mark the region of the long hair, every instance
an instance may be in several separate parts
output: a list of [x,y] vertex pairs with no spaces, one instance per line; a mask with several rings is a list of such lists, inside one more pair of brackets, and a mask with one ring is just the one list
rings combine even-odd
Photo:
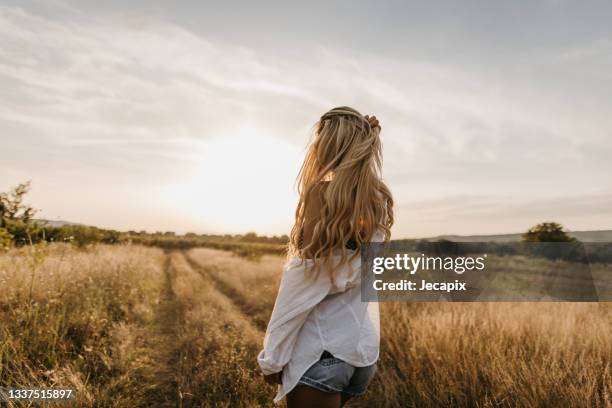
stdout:
[[[390,191],[381,179],[382,155],[381,142],[379,137],[380,127],[372,128],[367,120],[356,110],[345,106],[333,108],[323,115],[315,125],[313,138],[297,178],[299,200],[295,213],[295,222],[291,231],[288,250],[289,256],[297,256],[304,260],[303,254],[309,252],[309,248],[317,248],[311,256],[315,273],[319,271],[321,264],[328,264],[332,282],[335,276],[335,269],[359,255],[361,244],[369,241],[377,230],[384,231],[385,240],[390,240],[390,229],[393,224],[393,201]],[[313,189],[324,182],[327,188],[323,189],[323,205],[315,220],[307,220],[309,224],[314,223],[311,243],[300,249],[301,237],[305,222],[306,201]],[[357,249],[349,260],[346,247],[349,240],[357,243]],[[339,250],[340,256],[338,264],[330,265],[332,255],[337,255]]]

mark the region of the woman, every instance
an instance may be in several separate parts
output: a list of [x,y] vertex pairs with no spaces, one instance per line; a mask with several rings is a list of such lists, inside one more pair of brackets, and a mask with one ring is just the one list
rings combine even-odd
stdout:
[[290,238],[288,260],[284,267],[280,288],[258,361],[268,384],[279,384],[275,403],[287,395],[288,408],[311,407],[340,407],[351,397],[363,394],[375,371],[379,352],[379,326],[378,303],[361,302],[360,279],[360,248],[365,242],[389,240],[393,219],[391,194],[380,176],[382,160],[379,123],[375,116],[364,116],[350,107],[337,107],[324,114],[315,125],[314,137],[298,176],[298,189],[300,197]]

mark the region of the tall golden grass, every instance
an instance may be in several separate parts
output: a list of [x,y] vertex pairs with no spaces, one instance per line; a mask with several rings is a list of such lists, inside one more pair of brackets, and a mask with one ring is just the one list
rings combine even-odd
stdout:
[[145,391],[147,384],[142,383],[142,368],[150,364],[144,351],[145,328],[154,317],[153,311],[161,285],[163,253],[156,249],[140,247],[111,247],[101,246],[89,251],[76,250],[71,246],[63,244],[29,246],[0,256],[0,382],[4,387],[70,387],[76,389],[77,403],[82,406],[93,406],[95,402],[101,406],[141,406],[146,404]]
[[[77,405],[85,407],[199,407],[270,406],[275,390],[261,381],[256,362],[266,324],[273,306],[284,259],[268,254],[255,261],[216,249],[196,249],[168,252],[141,246],[101,246],[88,250],[78,250],[67,245],[55,244],[13,250],[0,256],[0,385],[20,387],[71,387],[77,390]],[[481,407],[549,406],[612,407],[612,309],[610,304],[576,303],[484,303],[464,304],[388,302],[381,306],[382,342],[378,373],[365,397],[351,401],[349,406]]]
[[[404,406],[427,407],[454,406],[462,407],[479,406],[562,406],[605,407],[612,406],[612,303],[407,303],[389,302],[381,306],[382,344],[378,375],[364,399],[354,402],[354,406]],[[262,264],[242,260],[229,254],[207,249],[193,249],[188,256],[212,275],[213,279],[223,283],[217,286],[226,293],[239,293],[245,314],[259,320],[258,307],[265,303],[271,311],[276,289],[271,289],[269,283],[278,279],[279,263],[274,266],[273,258]]]

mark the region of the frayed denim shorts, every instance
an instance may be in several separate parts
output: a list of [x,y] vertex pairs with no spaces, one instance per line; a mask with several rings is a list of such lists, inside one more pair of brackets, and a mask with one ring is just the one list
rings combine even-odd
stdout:
[[310,367],[299,380],[299,384],[307,385],[324,392],[335,393],[340,392],[352,396],[359,396],[364,394],[376,371],[376,362],[372,365],[364,367],[355,367],[340,359],[332,356],[329,352],[324,352],[320,360]]

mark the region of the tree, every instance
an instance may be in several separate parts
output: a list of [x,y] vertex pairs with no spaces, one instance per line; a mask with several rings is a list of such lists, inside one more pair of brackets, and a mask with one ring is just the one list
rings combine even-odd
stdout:
[[23,199],[30,189],[30,182],[21,183],[12,189],[9,193],[0,193],[0,227],[5,227],[8,220],[19,220],[26,224],[30,222],[36,211],[28,205],[23,204]]
[[0,228],[4,229],[8,235],[3,233],[5,242],[10,234],[14,243],[23,244],[30,242],[35,242],[38,240],[37,235],[40,231],[40,227],[31,221],[36,211],[30,206],[23,203],[25,196],[30,191],[30,182],[21,183],[7,193],[0,193]]
[[537,225],[528,230],[523,236],[523,244],[527,249],[528,253],[538,256],[542,256],[551,259],[559,259],[578,262],[587,262],[584,247],[581,242],[574,238],[569,236],[563,229],[562,225],[554,222],[546,222]]
[[571,242],[576,240],[566,234],[561,224],[554,222],[543,222],[529,229],[527,232],[523,234],[523,241],[530,242]]

